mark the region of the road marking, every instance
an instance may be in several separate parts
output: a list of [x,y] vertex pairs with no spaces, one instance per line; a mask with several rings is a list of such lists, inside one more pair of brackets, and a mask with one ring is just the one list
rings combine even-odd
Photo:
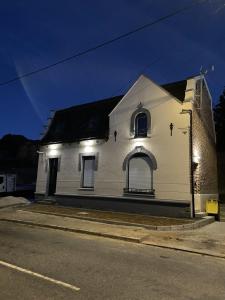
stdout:
[[67,283],[57,280],[54,279],[31,271],[17,266],[0,260],[0,265],[2,265],[9,268],[25,273],[48,281],[61,286],[72,289],[72,290],[79,291],[80,289],[80,288],[73,285],[71,285]]

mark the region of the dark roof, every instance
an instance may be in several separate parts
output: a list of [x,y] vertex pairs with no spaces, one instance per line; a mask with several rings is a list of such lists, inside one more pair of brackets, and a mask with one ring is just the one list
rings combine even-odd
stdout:
[[76,106],[62,110],[56,111],[53,119],[46,134],[42,139],[43,144],[51,143],[64,142],[72,142],[86,139],[91,138],[100,139],[104,139],[108,138],[109,124],[109,119],[108,115],[119,102],[123,97],[122,95],[107,99],[99,101]]
[[[122,99],[123,95],[118,96],[90,103],[80,105],[57,111],[56,112],[45,136],[43,137],[41,142],[42,144],[66,142],[72,142],[87,139],[107,139],[109,131],[109,114],[119,102]],[[172,95],[182,101],[184,100],[186,87],[186,80],[176,82],[162,85],[162,87],[168,91]]]
[[185,93],[187,82],[186,80],[181,80],[183,81],[179,81],[162,85],[161,86],[165,89],[172,95],[174,96],[181,101],[184,101],[185,97]]

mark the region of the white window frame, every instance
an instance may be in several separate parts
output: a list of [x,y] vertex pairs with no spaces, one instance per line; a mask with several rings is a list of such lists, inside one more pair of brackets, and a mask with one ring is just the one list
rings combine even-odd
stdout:
[[[95,160],[95,156],[83,156],[82,159],[82,188],[93,189],[94,187],[94,173],[95,169],[94,168]],[[92,167],[91,172],[92,170],[91,178],[92,176],[91,180],[92,184],[90,185],[86,185],[85,182],[85,174],[86,170],[85,167],[86,161],[91,161],[92,163]]]

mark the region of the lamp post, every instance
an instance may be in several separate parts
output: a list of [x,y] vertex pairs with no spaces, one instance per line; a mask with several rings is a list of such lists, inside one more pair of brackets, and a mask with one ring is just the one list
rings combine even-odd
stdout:
[[182,114],[189,114],[190,118],[190,122],[189,139],[189,147],[190,165],[190,186],[192,198],[191,204],[192,202],[191,213],[191,217],[194,218],[195,218],[195,206],[194,189],[194,177],[193,172],[194,174],[193,165],[193,121],[192,110],[188,109],[183,109],[181,113]]

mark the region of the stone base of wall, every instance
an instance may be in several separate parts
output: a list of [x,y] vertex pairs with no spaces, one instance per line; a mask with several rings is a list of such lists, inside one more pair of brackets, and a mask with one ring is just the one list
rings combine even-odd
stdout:
[[209,199],[217,199],[219,198],[218,194],[195,194],[195,210],[201,212],[205,212],[206,210],[206,201]]
[[[54,199],[59,205],[77,207],[82,208],[86,208],[102,210],[123,212],[132,213],[144,214],[149,215],[171,217],[190,218],[190,203],[187,201],[180,201],[153,199],[142,199],[127,197],[114,197],[92,196],[68,195],[60,195],[58,194],[54,196]],[[37,192],[35,197],[37,201],[46,199],[44,194],[37,194]]]

